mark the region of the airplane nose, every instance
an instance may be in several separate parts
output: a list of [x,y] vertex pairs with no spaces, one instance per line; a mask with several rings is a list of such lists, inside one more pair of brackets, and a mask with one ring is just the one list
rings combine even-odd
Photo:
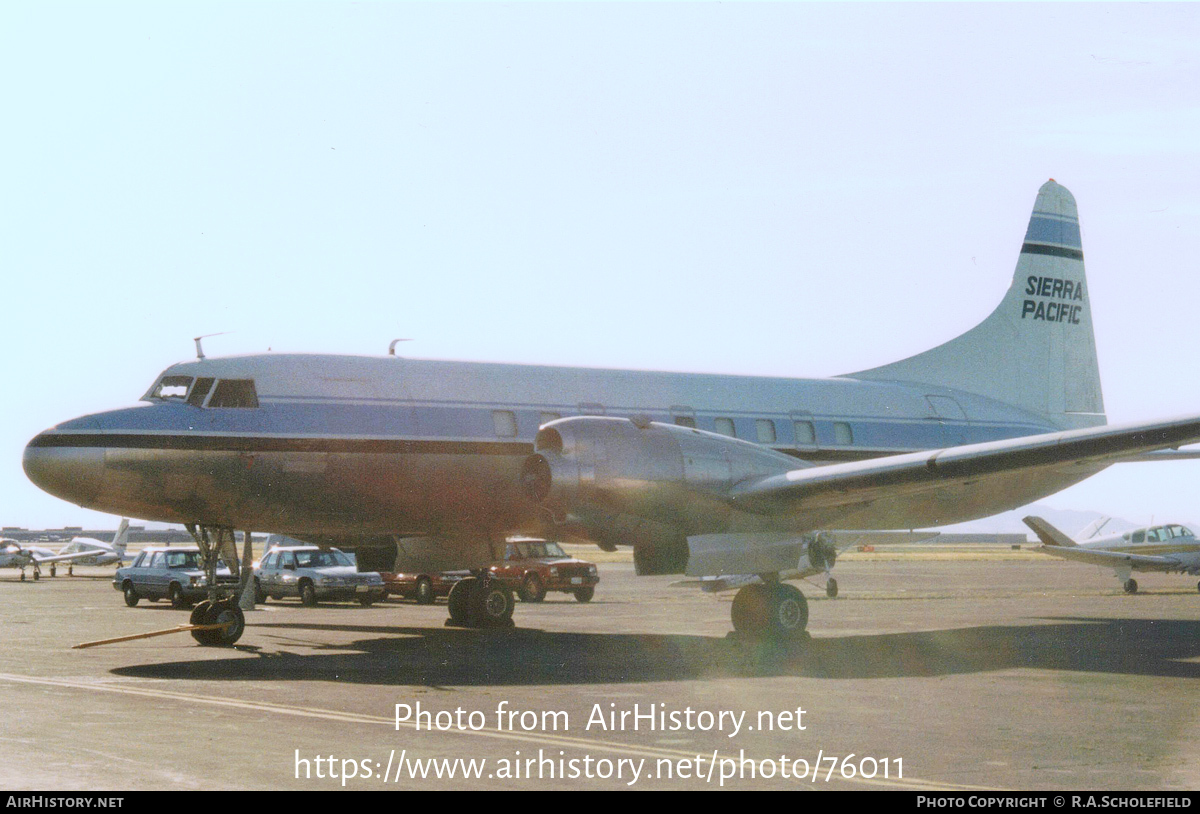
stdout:
[[37,435],[26,447],[23,458],[23,468],[28,478],[37,486],[52,495],[85,507],[93,502],[102,488],[104,476],[104,449],[70,446],[62,444],[61,435],[57,438],[49,432]]

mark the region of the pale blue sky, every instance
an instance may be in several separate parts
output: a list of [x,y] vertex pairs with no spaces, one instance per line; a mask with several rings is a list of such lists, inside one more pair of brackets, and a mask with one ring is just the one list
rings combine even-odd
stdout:
[[[836,375],[892,361],[950,338],[987,316],[1008,285],[1037,188],[1051,176],[1072,190],[1079,203],[1106,405],[1112,422],[1200,412],[1195,345],[1200,237],[1200,8],[1193,4],[598,4],[242,3],[64,4],[11,2],[0,5],[0,64],[4,110],[0,132],[0,277],[6,316],[4,420],[0,426],[0,524],[30,526],[116,524],[37,491],[22,475],[20,453],[30,437],[59,420],[135,401],[164,366],[193,355],[193,335],[232,330],[206,342],[210,355],[276,350],[382,354],[393,337],[416,337],[402,349],[412,356],[806,376]],[[1138,519],[1198,516],[1200,462],[1119,466],[1044,502]]]

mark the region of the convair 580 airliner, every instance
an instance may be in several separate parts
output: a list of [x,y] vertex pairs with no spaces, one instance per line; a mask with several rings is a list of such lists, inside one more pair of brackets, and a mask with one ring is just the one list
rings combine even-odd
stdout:
[[[511,624],[513,596],[483,570],[507,534],[527,533],[588,539],[607,549],[631,544],[639,574],[758,575],[734,597],[733,625],[752,635],[786,635],[804,631],[809,611],[802,593],[783,579],[811,570],[820,551],[809,548],[820,529],[913,529],[963,521],[1015,508],[1072,485],[1124,458],[1200,440],[1200,416],[1125,426],[1106,426],[1076,206],[1067,189],[1050,180],[1040,189],[1008,292],[995,311],[972,330],[936,348],[889,365],[823,380],[590,369],[374,357],[274,354],[198,359],[174,365],[160,375],[137,406],[69,420],[33,438],[24,454],[25,472],[42,489],[90,509],[188,525],[205,551],[232,553],[232,529],[273,532],[350,549],[403,570],[475,568],[450,597],[450,619],[462,625]],[[228,625],[208,643],[232,643],[242,630],[235,603],[215,598],[192,618]]]

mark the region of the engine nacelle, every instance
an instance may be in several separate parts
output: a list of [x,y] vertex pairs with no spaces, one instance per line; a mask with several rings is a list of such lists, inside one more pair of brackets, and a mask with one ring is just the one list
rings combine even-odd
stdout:
[[536,437],[536,452],[525,461],[522,475],[524,487],[531,498],[547,507],[556,518],[570,523],[601,544],[621,544],[659,551],[660,557],[644,553],[641,559],[652,573],[679,573],[686,562],[686,537],[693,534],[718,533],[728,530],[735,510],[726,497],[731,486],[748,478],[771,475],[806,466],[804,462],[761,446],[701,430],[639,419],[588,416],[560,419],[544,425]]

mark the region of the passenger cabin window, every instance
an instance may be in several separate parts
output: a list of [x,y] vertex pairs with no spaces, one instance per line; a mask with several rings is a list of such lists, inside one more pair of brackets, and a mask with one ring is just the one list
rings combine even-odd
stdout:
[[757,419],[755,423],[756,427],[758,442],[764,444],[776,443],[776,431],[774,421],[766,419]]
[[156,568],[160,568],[164,567],[165,557],[165,552],[156,552],[153,556],[152,560],[149,564],[150,567]]
[[205,399],[211,389],[215,379],[210,377],[202,377],[197,379],[187,399],[188,404],[198,407],[202,407]]
[[714,422],[714,429],[717,433],[731,437],[736,437],[736,430],[733,420],[729,418],[716,418]]
[[696,429],[696,422],[694,417],[678,415],[674,417],[674,424],[680,426]]
[[517,433],[517,424],[515,415],[512,411],[504,410],[494,410],[492,412],[495,432],[498,437],[516,437]]
[[847,423],[843,422],[834,422],[833,426],[834,430],[835,443],[839,445],[850,445],[854,444],[853,433],[851,426]]
[[208,404],[209,408],[257,408],[259,405],[253,380],[247,379],[222,379],[217,382],[215,390]]
[[1137,531],[1132,533],[1132,542],[1137,543],[1141,543],[1145,541],[1146,531]]
[[182,400],[187,397],[188,389],[193,380],[191,376],[164,376],[152,392],[151,397],[167,400]]
[[795,438],[796,445],[816,445],[815,429],[812,421],[794,421],[793,423]]

